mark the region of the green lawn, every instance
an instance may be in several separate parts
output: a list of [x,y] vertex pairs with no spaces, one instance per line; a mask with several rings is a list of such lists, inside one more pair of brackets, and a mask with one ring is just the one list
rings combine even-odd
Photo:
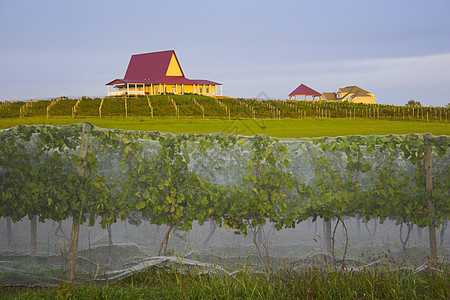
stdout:
[[131,130],[157,131],[175,133],[189,132],[194,133],[212,133],[216,132],[235,133],[244,135],[265,134],[275,137],[295,138],[304,137],[331,136],[356,135],[385,134],[430,133],[437,135],[450,135],[450,123],[387,120],[367,119],[294,119],[268,120],[220,120],[176,119],[152,119],[147,117],[123,118],[79,118],[57,117],[48,119],[40,117],[20,118],[8,118],[0,119],[0,129],[15,126],[21,124],[50,124],[54,125],[69,124],[81,122],[90,122],[97,126],[108,128]]

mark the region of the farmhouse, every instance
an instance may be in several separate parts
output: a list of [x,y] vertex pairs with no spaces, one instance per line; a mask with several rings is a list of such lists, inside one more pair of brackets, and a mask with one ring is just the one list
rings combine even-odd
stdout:
[[348,87],[340,88],[335,92],[329,92],[323,93],[323,101],[345,101],[349,102],[358,103],[375,104],[376,99],[373,94],[363,89],[356,86],[346,86]]
[[220,95],[222,95],[222,84],[208,80],[192,79],[186,78],[174,50],[164,51],[132,55],[127,70],[123,79],[116,79],[106,84],[108,96],[123,95],[156,95],[169,93],[174,94],[179,94],[192,93],[212,96],[217,95],[217,89],[220,85]]
[[289,94],[289,99],[290,101],[293,96],[295,101],[296,99],[297,101],[297,96],[302,97],[304,97],[304,100],[307,100],[307,96],[313,97],[312,98],[312,100],[315,101],[315,97],[319,97],[319,101],[321,101],[322,97],[322,94],[314,90],[303,84],[301,84],[293,91]]

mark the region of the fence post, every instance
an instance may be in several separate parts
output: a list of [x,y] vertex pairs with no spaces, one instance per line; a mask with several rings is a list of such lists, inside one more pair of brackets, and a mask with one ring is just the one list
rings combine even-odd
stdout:
[[11,251],[13,244],[13,238],[12,225],[12,221],[11,217],[7,217],[6,219],[7,237],[8,247],[8,251]]
[[99,118],[102,118],[102,106],[105,99],[106,98],[102,98],[99,108]]
[[127,119],[127,99],[125,96],[125,116]]
[[31,228],[31,256],[34,257],[37,255],[37,216],[32,216],[34,217],[30,220]]
[[324,218],[323,222],[324,238],[324,239],[326,254],[326,258],[325,258],[328,263],[331,262],[333,256],[331,243],[331,219],[326,221]]
[[430,142],[430,137],[425,135],[424,139],[425,149],[425,162],[426,182],[427,198],[428,216],[432,219],[432,223],[429,226],[430,255],[433,262],[436,262],[438,258],[437,255],[436,229],[435,226],[435,212],[434,205],[431,198],[431,193],[433,189],[432,176],[432,150]]
[[[69,263],[68,278],[71,282],[75,280],[75,276],[76,256],[78,245],[78,238],[79,232],[80,222],[82,211],[82,205],[79,214],[74,213],[73,217],[71,237],[69,252]],[[89,135],[91,128],[91,123],[83,123],[82,126],[81,140],[80,151],[80,157],[82,160],[77,169],[77,172],[80,177],[84,177],[86,169],[85,166],[85,160],[87,156],[88,150]]]

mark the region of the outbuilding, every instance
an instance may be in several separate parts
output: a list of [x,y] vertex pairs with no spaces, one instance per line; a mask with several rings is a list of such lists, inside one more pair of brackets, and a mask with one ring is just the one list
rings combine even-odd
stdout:
[[294,100],[297,100],[297,96],[305,98],[300,100],[307,100],[307,97],[312,97],[312,100],[315,101],[315,98],[318,97],[320,102],[322,98],[322,94],[318,92],[303,84],[301,84],[293,91],[289,94],[289,99],[290,101],[293,96]]

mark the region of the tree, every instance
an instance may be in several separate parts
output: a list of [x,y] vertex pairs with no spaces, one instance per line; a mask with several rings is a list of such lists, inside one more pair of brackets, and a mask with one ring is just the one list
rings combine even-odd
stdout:
[[406,104],[406,106],[415,107],[420,107],[422,106],[420,102],[421,101],[416,101],[412,99],[410,99]]

